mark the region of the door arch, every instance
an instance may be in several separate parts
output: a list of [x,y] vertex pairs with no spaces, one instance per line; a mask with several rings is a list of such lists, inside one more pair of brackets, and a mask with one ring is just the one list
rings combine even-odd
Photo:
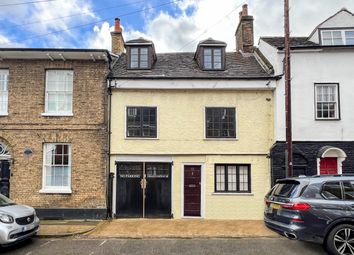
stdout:
[[342,174],[342,163],[346,158],[347,156],[345,152],[341,149],[336,147],[328,146],[324,146],[318,151],[317,158],[317,171],[318,175],[325,174]]

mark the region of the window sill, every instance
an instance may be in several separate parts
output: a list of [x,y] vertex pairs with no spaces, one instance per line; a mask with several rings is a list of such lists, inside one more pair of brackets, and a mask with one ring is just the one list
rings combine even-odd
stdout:
[[316,121],[339,121],[342,119],[338,118],[315,118]]
[[47,117],[72,117],[73,115],[73,113],[43,113],[40,115]]
[[204,141],[237,141],[240,139],[236,138],[204,138]]
[[0,113],[0,117],[3,116],[8,116],[8,113],[3,112],[5,113]]
[[71,194],[72,192],[72,190],[70,189],[59,189],[45,188],[41,188],[43,189],[39,190],[39,193],[55,194]]
[[236,193],[228,192],[215,192],[211,194],[213,195],[222,196],[226,196],[224,195],[229,196],[254,196],[254,193],[238,193],[234,192]]

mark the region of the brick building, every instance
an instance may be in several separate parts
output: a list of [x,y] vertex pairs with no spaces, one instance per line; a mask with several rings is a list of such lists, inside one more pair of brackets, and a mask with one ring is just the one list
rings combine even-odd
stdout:
[[0,49],[0,163],[1,177],[0,188],[2,193],[7,195],[16,202],[27,204],[36,208],[40,217],[63,218],[100,218],[106,215],[106,171],[108,147],[107,142],[107,114],[106,75],[109,69],[110,55],[106,50],[40,49]]

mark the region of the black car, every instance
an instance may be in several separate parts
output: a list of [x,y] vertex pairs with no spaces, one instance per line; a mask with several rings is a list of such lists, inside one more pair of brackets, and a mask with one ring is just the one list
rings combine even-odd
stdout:
[[267,227],[276,232],[290,239],[314,242],[323,244],[330,254],[354,254],[354,176],[344,175],[328,175],[324,176],[303,177],[282,179],[277,181],[275,186],[268,193],[265,198],[265,204],[264,220]]

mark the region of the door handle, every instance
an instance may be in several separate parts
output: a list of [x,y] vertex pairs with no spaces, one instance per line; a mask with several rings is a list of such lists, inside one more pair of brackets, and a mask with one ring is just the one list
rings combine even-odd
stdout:
[[147,183],[146,179],[141,179],[140,183],[141,187],[141,189],[146,189]]

